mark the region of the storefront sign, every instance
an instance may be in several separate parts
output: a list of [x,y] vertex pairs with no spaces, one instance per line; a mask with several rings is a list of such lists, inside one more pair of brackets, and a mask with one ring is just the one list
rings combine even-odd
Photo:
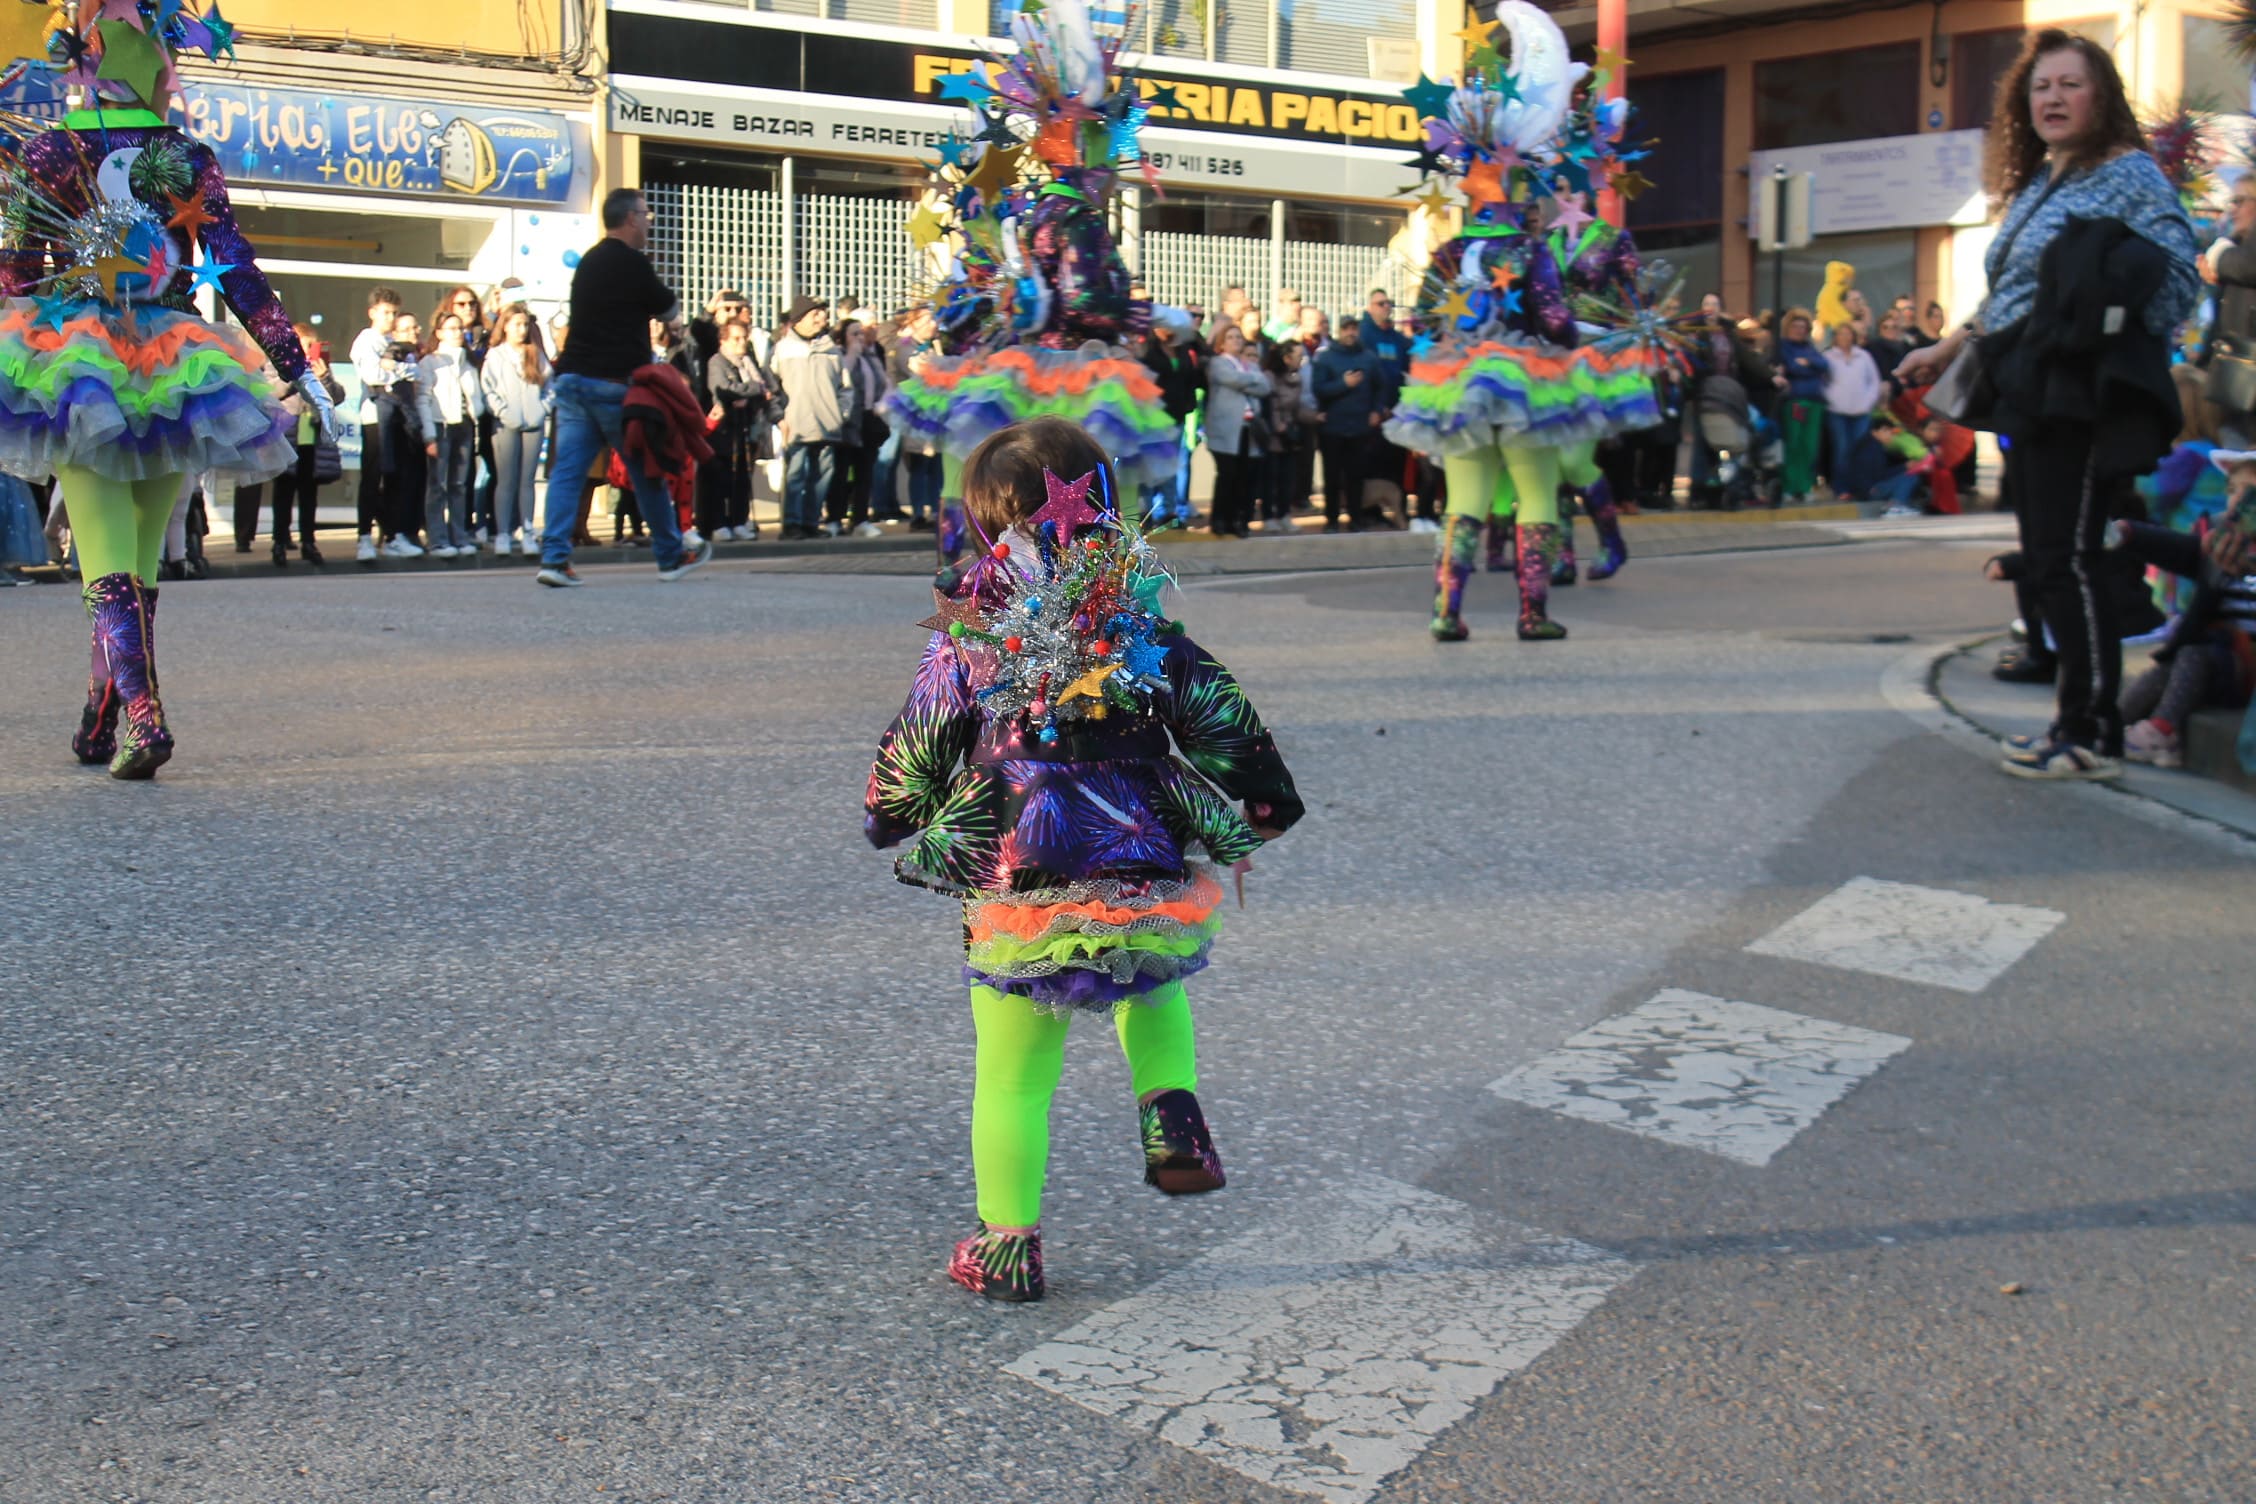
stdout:
[[[641,10],[627,0],[612,6],[609,18],[610,61],[616,74],[683,84],[731,85],[778,93],[903,104],[937,101],[939,78],[970,69],[980,57],[974,49],[931,42],[803,31],[753,18],[707,19]],[[1395,92],[1324,89],[1229,77],[1197,61],[1153,57],[1137,64],[1147,98],[1173,90],[1174,105],[1154,105],[1149,120],[1172,130],[1248,135],[1295,142],[1385,148],[1413,146],[1422,139],[1416,111]]]
[[188,134],[216,151],[229,177],[266,185],[558,206],[572,202],[584,152],[575,150],[571,121],[561,115],[540,111],[262,88],[198,81],[184,90]]
[[1814,174],[1811,228],[1816,235],[1940,225],[1977,225],[1987,220],[1987,203],[1981,179],[1982,130],[1967,130],[1836,143],[1754,153],[1749,164],[1750,182],[1766,183],[1781,163],[1789,174]]
[[[562,206],[586,199],[589,152],[574,136],[585,131],[562,115],[540,111],[250,87],[191,79],[183,87],[183,123],[191,137],[214,150],[228,179],[262,186],[473,199],[483,202]],[[60,120],[66,104],[54,74],[43,69],[21,69],[0,88],[0,110],[51,120]]]
[[[614,131],[665,139],[715,142],[778,151],[798,151],[889,159],[930,158],[938,146],[965,126],[962,106],[874,104],[763,90],[709,86],[694,91],[664,80],[613,76],[612,123]],[[1392,154],[1307,146],[1178,130],[1147,128],[1140,137],[1164,187],[1213,187],[1297,197],[1322,196],[1382,199],[1395,194],[1408,175]]]

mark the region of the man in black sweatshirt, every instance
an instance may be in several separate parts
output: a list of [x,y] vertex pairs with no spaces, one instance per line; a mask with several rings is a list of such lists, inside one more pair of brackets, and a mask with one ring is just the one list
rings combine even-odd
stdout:
[[679,303],[646,256],[650,225],[648,205],[639,190],[622,188],[607,194],[601,209],[606,236],[582,256],[573,276],[568,334],[555,362],[556,435],[546,502],[539,583],[560,589],[584,584],[570,563],[580,490],[590,469],[606,449],[617,451],[631,482],[662,580],[673,581],[710,560],[710,542],[685,551],[678,515],[664,476],[649,476],[622,448],[625,400],[633,373],[651,363],[651,320],[677,324]]

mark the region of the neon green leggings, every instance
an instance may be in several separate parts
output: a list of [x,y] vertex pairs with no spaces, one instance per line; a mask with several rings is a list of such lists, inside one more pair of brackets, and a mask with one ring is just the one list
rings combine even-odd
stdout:
[[131,573],[147,582],[156,580],[167,526],[180,492],[181,478],[177,475],[160,475],[133,482],[114,479],[83,467],[60,467],[57,473],[84,579],[91,581],[110,574]]
[[[1587,490],[1602,474],[1595,458],[1596,442],[1590,441],[1550,451],[1558,458],[1559,479],[1577,491]],[[1497,480],[1491,514],[1497,521],[1514,520],[1519,492],[1511,473],[1500,473]],[[1553,515],[1549,518],[1523,517],[1515,520],[1530,523],[1559,520],[1556,505],[1556,484],[1552,492],[1554,499]]]
[[[973,985],[970,996],[977,1036],[976,1075],[971,1134],[979,1217],[993,1229],[1023,1229],[1038,1225],[1049,1146],[1049,1108],[1061,1074],[1068,1021],[1024,998]],[[1171,983],[1115,1009],[1115,1026],[1139,1102],[1167,1089],[1196,1090],[1195,1024],[1181,983]]]
[[1495,513],[1511,513],[1515,502],[1524,499],[1517,520],[1523,526],[1558,522],[1557,495],[1561,470],[1559,449],[1547,447],[1505,445],[1495,449],[1444,457],[1448,513],[1478,520]]

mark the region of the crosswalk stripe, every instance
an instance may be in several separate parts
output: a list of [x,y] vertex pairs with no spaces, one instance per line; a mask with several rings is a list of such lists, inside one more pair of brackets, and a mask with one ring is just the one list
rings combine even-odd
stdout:
[[1680,989],[1667,989],[1635,1010],[1603,1020],[1492,1084],[1491,1090],[1510,1100],[1758,1166],[1764,1165],[1831,1106],[1912,1042],[1907,1038]]
[[1501,1383],[1556,1343],[1634,1271],[1629,1262],[1596,1247],[1495,1221],[1456,1201],[1374,1175],[1252,1229],[1154,1286],[1097,1313],[1007,1365],[1006,1372],[1265,1484],[1344,1504],[1360,1504]]
[[2063,922],[2065,915],[2048,909],[1999,903],[1966,893],[1858,876],[1746,948],[1752,952],[1979,994]]

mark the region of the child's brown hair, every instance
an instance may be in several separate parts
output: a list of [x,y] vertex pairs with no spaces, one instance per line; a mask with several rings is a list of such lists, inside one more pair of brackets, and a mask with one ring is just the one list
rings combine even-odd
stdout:
[[985,439],[967,459],[961,479],[965,509],[992,541],[1017,522],[1039,510],[1048,500],[1044,471],[1070,482],[1097,469],[1108,472],[1092,491],[1091,504],[1114,500],[1108,458],[1100,446],[1079,426],[1059,418],[1043,416],[1002,430]]

